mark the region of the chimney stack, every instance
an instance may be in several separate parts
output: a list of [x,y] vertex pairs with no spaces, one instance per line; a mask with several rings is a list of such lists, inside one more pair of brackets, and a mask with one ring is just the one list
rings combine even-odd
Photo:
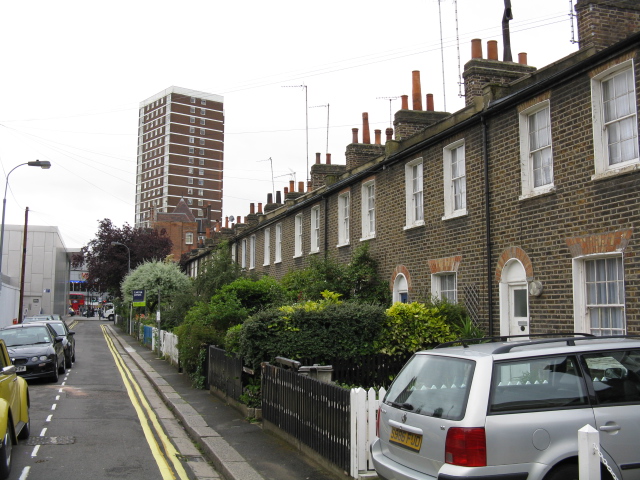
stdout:
[[412,71],[412,90],[413,106],[413,110],[418,111],[422,110],[421,88],[420,77],[420,71]]
[[363,122],[363,141],[362,143],[366,144],[370,144],[370,135],[368,118],[368,114],[367,112],[363,112],[362,116]]

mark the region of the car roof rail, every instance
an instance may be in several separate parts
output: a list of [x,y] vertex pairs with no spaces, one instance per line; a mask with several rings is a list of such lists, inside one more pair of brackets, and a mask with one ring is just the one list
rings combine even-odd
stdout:
[[[469,348],[469,344],[479,343],[504,342],[509,339],[520,338],[527,340],[532,337],[539,337],[562,336],[562,338],[557,340],[566,341],[566,333],[541,333],[539,334],[532,334],[506,335],[460,339],[443,343],[436,346],[434,349],[443,348],[455,345],[460,344],[465,348]],[[587,333],[573,333],[569,335],[579,336],[587,338],[595,337],[595,335]],[[522,345],[524,342],[514,343],[514,345]],[[543,340],[539,343],[545,343],[549,340]],[[527,342],[528,344],[533,342]]]
[[574,334],[577,335],[585,335],[581,338],[573,337],[558,338],[542,340],[537,340],[529,342],[518,342],[511,344],[501,346],[497,348],[492,352],[494,354],[509,353],[514,347],[535,345],[551,343],[559,343],[566,342],[566,346],[575,346],[575,340],[584,340],[593,341],[607,339],[635,339],[640,338],[638,335],[619,335],[597,336],[590,334]]

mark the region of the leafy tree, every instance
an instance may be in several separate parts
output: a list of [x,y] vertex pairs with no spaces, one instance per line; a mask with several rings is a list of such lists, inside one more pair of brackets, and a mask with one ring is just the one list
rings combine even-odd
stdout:
[[[93,291],[108,292],[115,295],[120,291],[120,285],[129,268],[129,253],[130,251],[131,270],[146,261],[163,259],[171,253],[172,243],[169,237],[162,231],[147,229],[136,229],[126,224],[121,228],[115,227],[110,219],[104,219],[99,222],[99,228],[95,238],[89,241],[72,259],[72,265],[76,268],[84,264],[87,269],[88,276],[86,280],[88,289]],[[125,245],[128,249],[120,245],[112,245],[112,242],[117,242]]]
[[128,302],[132,301],[132,290],[144,289],[146,294],[146,303],[150,311],[156,311],[158,307],[158,292],[160,292],[160,301],[169,306],[172,302],[174,297],[180,293],[189,290],[191,282],[190,278],[180,271],[179,267],[175,263],[152,260],[143,263],[128,275],[122,283],[121,290],[124,300]]
[[368,242],[364,242],[354,251],[352,259],[348,266],[346,274],[349,287],[350,287],[349,298],[363,302],[377,303],[383,305],[391,305],[391,294],[388,282],[380,278],[378,271],[378,263],[370,254]]
[[208,260],[204,264],[200,270],[194,284],[194,293],[202,300],[208,302],[211,297],[217,293],[219,289],[241,277],[241,268],[232,260],[228,242],[222,242],[212,253]]

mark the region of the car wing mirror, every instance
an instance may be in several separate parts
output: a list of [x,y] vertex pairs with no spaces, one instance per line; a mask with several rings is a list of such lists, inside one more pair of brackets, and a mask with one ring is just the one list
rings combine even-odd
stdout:
[[3,367],[2,370],[2,374],[7,375],[14,374],[16,373],[16,369],[15,365],[8,365],[10,366]]
[[69,331],[68,334],[70,336],[75,335],[75,331]]
[[63,341],[63,337],[59,336],[56,336],[55,339],[55,343],[58,343]]

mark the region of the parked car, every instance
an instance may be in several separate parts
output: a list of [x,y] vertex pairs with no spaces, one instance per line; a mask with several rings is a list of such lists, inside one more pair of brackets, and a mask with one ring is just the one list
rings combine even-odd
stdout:
[[62,343],[67,367],[71,367],[76,360],[75,345],[75,332],[69,329],[64,321],[60,320],[48,320],[44,321],[40,318],[36,317],[28,317],[23,320],[23,323],[33,323],[35,322],[46,323],[52,326],[58,336],[61,336],[63,339]]
[[1,440],[0,445],[0,479],[4,480],[8,478],[11,470],[12,448],[17,441],[28,438],[30,433],[29,394],[27,382],[16,374],[16,367],[12,364],[5,342],[0,339],[0,436]]
[[[600,432],[600,452],[618,479],[640,479],[640,449],[636,446],[640,427],[640,338],[600,337],[580,337],[502,341],[472,345],[442,347],[415,354],[401,370],[380,405],[378,416],[378,438],[371,446],[373,464],[380,478],[398,480],[420,480],[482,478],[565,480],[577,479],[578,430],[589,424]],[[604,468],[602,478],[611,478]]]
[[37,315],[30,316],[23,318],[23,322],[26,322],[27,320],[31,322],[43,321],[48,320],[54,320],[54,319],[53,315],[47,314],[35,314]]
[[11,325],[0,329],[0,339],[4,340],[12,362],[16,367],[16,373],[26,379],[41,378],[49,378],[56,383],[60,374],[65,373],[66,363],[63,346],[63,338],[57,335],[53,327],[45,323],[22,323],[24,324]]

